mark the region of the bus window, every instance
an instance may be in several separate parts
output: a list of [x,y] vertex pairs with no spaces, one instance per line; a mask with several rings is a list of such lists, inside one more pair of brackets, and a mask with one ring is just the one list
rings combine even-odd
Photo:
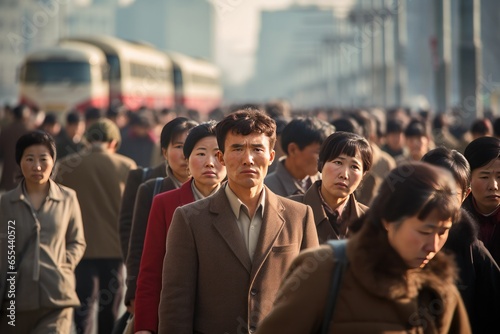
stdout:
[[86,83],[90,82],[91,76],[89,63],[80,62],[58,61],[34,61],[26,64],[26,65],[22,70],[22,81],[29,83],[35,83],[39,84],[63,82],[78,83]]
[[109,67],[109,79],[110,83],[113,83],[119,81],[121,77],[120,62],[118,56],[114,55],[106,55],[106,57]]
[[174,65],[173,70],[174,82],[174,86],[176,90],[178,90],[182,89],[183,82],[182,73],[181,69],[177,66]]

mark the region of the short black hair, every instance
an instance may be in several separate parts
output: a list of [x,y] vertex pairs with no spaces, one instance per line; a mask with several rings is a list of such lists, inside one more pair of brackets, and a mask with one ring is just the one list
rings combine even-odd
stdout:
[[373,162],[373,151],[368,141],[360,135],[349,132],[344,132],[340,131],[334,133],[327,138],[322,145],[320,150],[318,162],[318,171],[321,172],[325,163],[333,160],[342,154],[346,154],[347,156],[354,157],[359,151],[363,166],[363,172],[370,170]]
[[186,159],[190,159],[189,158],[192,152],[197,143],[202,139],[211,136],[216,136],[215,132],[216,122],[212,120],[208,122],[203,123],[191,129],[185,141],[183,148],[183,152]]
[[160,137],[160,142],[161,148],[167,149],[172,140],[176,137],[182,133],[191,129],[198,125],[198,123],[194,121],[184,117],[177,117],[172,120],[166,124],[164,126],[161,132]]
[[495,137],[479,137],[468,144],[464,152],[464,155],[468,161],[470,165],[471,171],[484,166],[491,161],[500,157],[500,139]]
[[82,115],[78,112],[74,111],[67,114],[66,119],[66,124],[69,125],[73,125],[77,124],[82,121],[83,121],[83,119]]
[[421,161],[429,163],[433,165],[441,167],[451,172],[452,175],[461,188],[463,193],[467,192],[469,186],[471,174],[471,169],[468,161],[461,153],[455,150],[451,150],[442,146],[429,151],[422,157]]
[[28,133],[22,136],[17,140],[15,150],[15,156],[16,162],[20,167],[20,163],[25,150],[27,148],[34,145],[43,145],[47,147],[51,156],[54,161],[56,160],[56,147],[54,138],[46,132],[41,130],[36,130]]
[[425,123],[419,120],[413,119],[415,120],[410,121],[404,132],[405,136],[408,137],[428,137],[428,134]]
[[269,149],[273,151],[276,140],[276,125],[275,121],[264,113],[258,106],[252,105],[245,105],[245,106],[229,114],[217,124],[216,129],[217,142],[222,153],[225,151],[225,141],[228,133],[238,134],[245,136],[254,133],[258,133],[266,135],[269,139]]
[[328,136],[335,131],[335,127],[332,125],[315,117],[307,117],[303,118],[296,118],[286,125],[281,135],[281,146],[286,155],[288,152],[288,147],[290,143],[296,143],[300,150],[311,144],[316,143],[321,145]]

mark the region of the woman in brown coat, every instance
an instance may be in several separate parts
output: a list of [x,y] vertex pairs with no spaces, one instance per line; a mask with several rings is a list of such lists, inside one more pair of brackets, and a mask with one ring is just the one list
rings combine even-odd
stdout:
[[347,256],[349,263],[341,282],[334,313],[325,317],[325,307],[332,280],[332,274],[336,259],[331,247],[325,246],[304,252],[294,261],[280,289],[272,311],[259,327],[258,334],[275,333],[319,333],[324,320],[328,322],[329,333],[357,334],[374,333],[471,333],[467,313],[454,283],[456,272],[453,262],[445,253],[438,253],[446,241],[450,227],[459,211],[459,204],[455,196],[456,185],[451,176],[445,175],[435,167],[418,162],[392,170],[385,179],[371,207],[362,219],[361,229],[347,242]]
[[313,210],[320,245],[330,239],[343,239],[348,236],[350,223],[358,219],[368,208],[364,205],[356,201],[354,192],[360,184],[366,172],[370,170],[373,158],[372,150],[367,140],[357,134],[346,132],[336,132],[328,137],[322,145],[320,150],[318,162],[318,169],[322,174],[322,179],[315,182],[305,194],[292,196],[290,198],[310,206]]
[[82,257],[86,247],[79,203],[75,191],[60,185],[50,179],[56,156],[55,141],[44,131],[33,131],[21,137],[16,144],[16,162],[21,168],[24,178],[16,188],[4,194],[0,202],[0,294],[2,303],[0,313],[0,333],[69,333],[73,319],[73,307],[81,305],[75,290],[74,269]]

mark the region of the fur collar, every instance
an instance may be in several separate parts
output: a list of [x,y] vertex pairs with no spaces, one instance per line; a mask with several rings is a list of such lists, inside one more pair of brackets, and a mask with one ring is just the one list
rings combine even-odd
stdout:
[[449,290],[449,286],[454,284],[456,276],[456,269],[454,263],[450,257],[441,251],[422,269],[409,269],[401,258],[388,242],[386,233],[382,232],[371,226],[371,222],[365,221],[364,225],[360,231],[352,237],[348,244],[347,253],[353,274],[359,283],[374,294],[391,300],[415,298],[421,290],[429,288],[443,297]]

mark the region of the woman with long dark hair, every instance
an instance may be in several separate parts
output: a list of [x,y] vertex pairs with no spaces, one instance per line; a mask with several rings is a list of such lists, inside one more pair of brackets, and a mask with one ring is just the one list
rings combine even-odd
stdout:
[[337,264],[337,256],[328,245],[303,252],[292,264],[278,294],[272,311],[257,330],[257,334],[278,333],[319,333],[325,320],[330,333],[397,333],[401,332],[424,333],[471,333],[468,317],[460,295],[454,284],[456,272],[454,262],[445,254],[439,252],[447,240],[448,232],[459,211],[459,204],[456,198],[456,184],[450,175],[444,174],[436,167],[418,162],[393,169],[385,179],[369,209],[361,219],[360,229],[347,242],[346,253],[349,264],[341,281],[333,314],[324,314],[331,286],[333,270]]

